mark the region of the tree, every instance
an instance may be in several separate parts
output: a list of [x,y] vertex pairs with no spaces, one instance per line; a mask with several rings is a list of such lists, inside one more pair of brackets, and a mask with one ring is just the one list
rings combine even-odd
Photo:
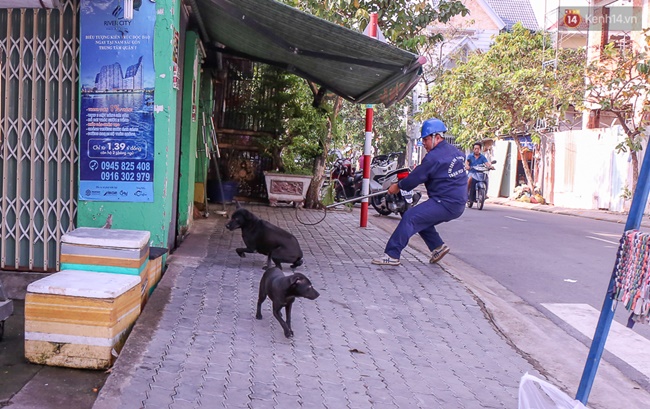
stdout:
[[[604,112],[610,112],[616,117],[626,136],[624,141],[617,146],[618,151],[630,152],[633,178],[631,192],[635,191],[637,185],[639,169],[639,163],[637,154],[642,148],[642,142],[645,138],[645,129],[648,123],[648,116],[650,109],[647,100],[650,89],[650,62],[645,50],[616,48],[613,43],[609,43],[603,49],[599,60],[591,61],[587,67],[587,89],[585,101],[592,107]],[[646,41],[650,41],[650,37],[646,37]]]
[[445,49],[447,45],[457,43],[461,39],[467,36],[467,30],[474,24],[475,20],[468,20],[455,25],[451,23],[447,24],[443,27],[432,27],[432,33],[438,33],[443,37],[440,42],[433,44],[425,44],[419,50],[420,54],[425,56],[429,59],[429,63],[423,67],[422,81],[424,85],[425,92],[427,96],[427,101],[430,98],[429,91],[430,84],[434,83],[439,76],[447,69],[450,64],[455,64],[466,59],[466,48],[460,48],[451,53]]
[[[392,152],[399,152],[404,150],[408,141],[406,123],[406,111],[410,104],[410,96],[386,108],[380,105],[374,107],[373,130],[375,137],[373,144],[374,152],[385,154]],[[358,152],[363,153],[365,138],[364,132],[365,122],[365,106],[344,101],[341,114],[341,123],[339,129],[339,134],[333,142],[334,146],[350,146]]]
[[259,70],[251,90],[251,98],[247,104],[249,113],[273,132],[268,136],[259,136],[258,141],[259,146],[265,154],[272,158],[272,168],[284,172],[304,173],[305,166],[311,168],[314,159],[321,154],[318,145],[309,142],[320,139],[326,126],[326,119],[322,112],[311,105],[312,94],[307,84],[300,78],[276,67],[260,64],[257,69]]
[[[466,63],[460,63],[454,68],[442,74],[430,90],[431,101],[423,105],[421,117],[435,116],[444,119],[460,146],[469,147],[478,140],[495,137],[500,135],[513,137],[519,153],[524,152],[518,136],[529,134],[538,135],[535,126],[538,120],[545,120],[547,124],[556,122],[569,106],[580,106],[584,93],[584,50],[553,49],[549,36],[542,33],[533,33],[517,23],[510,32],[503,33],[496,37],[493,45],[486,53],[471,55]],[[533,177],[527,162],[523,161],[528,186],[533,189]],[[552,62],[555,68],[549,66],[543,62]]]
[[[368,25],[371,13],[378,13],[378,24],[388,42],[398,47],[418,54],[422,47],[442,40],[442,34],[430,34],[424,29],[430,24],[434,22],[446,23],[453,17],[459,14],[465,16],[470,12],[459,0],[446,0],[435,2],[428,0],[282,0],[282,2],[334,23],[356,30],[361,31]],[[433,3],[438,3],[434,8]]]
[[[417,53],[419,48],[440,40],[441,35],[428,35],[425,29],[431,23],[437,21],[445,23],[458,14],[466,15],[468,11],[460,0],[439,1],[435,8],[430,0],[282,0],[282,2],[334,23],[360,31],[369,23],[371,13],[378,13],[378,26],[390,44]],[[327,116],[327,124],[325,133],[317,142],[322,153],[314,162],[313,172],[314,177],[305,202],[305,207],[317,207],[319,187],[323,177],[328,151],[334,137],[339,134],[339,114],[343,105],[343,99],[328,93],[319,105]],[[318,95],[319,89],[315,83],[309,83],[314,98]]]

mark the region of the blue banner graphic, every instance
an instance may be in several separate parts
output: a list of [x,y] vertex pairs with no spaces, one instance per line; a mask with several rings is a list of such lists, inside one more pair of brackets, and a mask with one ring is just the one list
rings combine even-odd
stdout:
[[154,177],[154,88],[155,72],[153,64],[153,39],[156,14],[153,0],[134,0],[133,20],[124,19],[123,0],[81,0],[81,42],[80,61],[81,95],[80,124],[80,167],[79,200],[89,201],[154,202]]

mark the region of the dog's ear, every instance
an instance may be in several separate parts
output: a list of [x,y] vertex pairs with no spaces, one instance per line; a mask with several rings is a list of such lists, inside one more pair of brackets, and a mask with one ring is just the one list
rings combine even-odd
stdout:
[[237,209],[238,209],[242,208],[240,204],[237,200],[234,200],[234,201],[236,208]]
[[291,277],[290,283],[292,284],[290,285],[302,284],[306,282],[304,281],[308,281],[306,277],[303,274],[299,273],[294,273]]

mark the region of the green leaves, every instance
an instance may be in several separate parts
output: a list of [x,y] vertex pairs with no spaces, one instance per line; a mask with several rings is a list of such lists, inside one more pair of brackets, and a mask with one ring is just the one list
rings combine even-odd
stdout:
[[435,9],[429,0],[286,0],[280,1],[327,20],[355,30],[361,31],[368,25],[371,13],[378,13],[378,24],[385,37],[395,46],[417,53],[425,44],[432,44],[441,40],[441,36],[429,36],[422,34],[429,24],[436,21],[446,23],[454,16],[459,14],[465,16],[470,12],[459,0],[442,0]]
[[[425,105],[421,118],[437,116],[445,120],[460,144],[469,147],[478,139],[495,137],[499,135],[533,131],[537,119],[544,119],[552,122],[570,105],[580,105],[584,91],[582,73],[584,69],[584,52],[579,53],[573,50],[555,50],[549,46],[550,39],[542,33],[533,33],[517,23],[511,31],[497,36],[492,47],[486,53],[471,55],[466,63],[459,63],[454,69],[444,72],[430,89],[431,102]],[[557,69],[543,67],[542,62],[557,59]]]
[[603,48],[599,59],[591,61],[586,70],[587,78],[587,90],[586,101],[591,108],[612,113],[618,120],[626,135],[626,141],[616,148],[625,152],[629,149],[632,154],[642,149],[641,143],[642,133],[645,129],[647,118],[646,114],[650,109],[646,101],[650,88],[650,63],[644,49],[617,49],[613,43],[609,43]]

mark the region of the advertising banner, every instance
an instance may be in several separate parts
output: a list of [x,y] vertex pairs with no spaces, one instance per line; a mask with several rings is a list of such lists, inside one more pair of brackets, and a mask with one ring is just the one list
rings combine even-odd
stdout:
[[129,20],[124,18],[123,0],[81,0],[80,55],[81,100],[80,115],[79,200],[122,202],[154,202],[153,178],[154,174],[154,88],[155,72],[153,64],[153,39],[156,14],[153,0],[134,0],[133,18]]

